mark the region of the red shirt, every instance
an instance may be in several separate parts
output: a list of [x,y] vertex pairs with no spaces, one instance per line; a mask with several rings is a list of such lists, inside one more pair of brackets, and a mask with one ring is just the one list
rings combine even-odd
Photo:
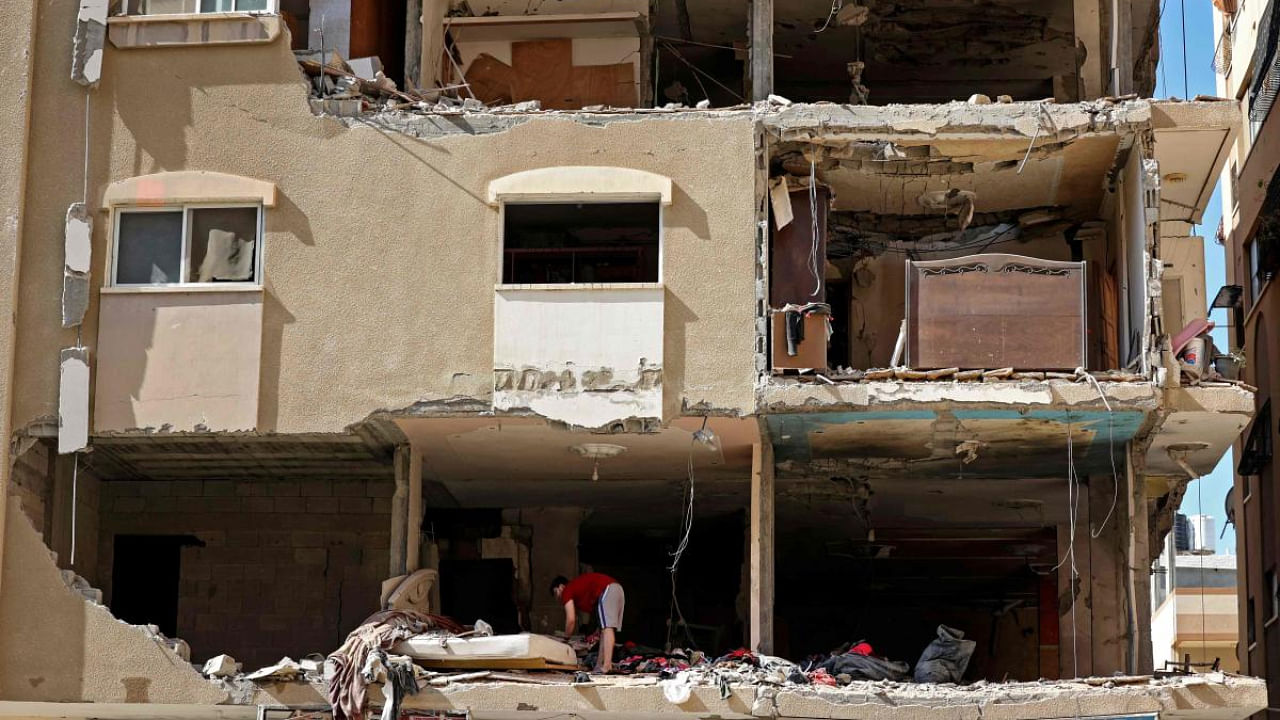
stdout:
[[611,577],[601,573],[586,573],[575,578],[563,587],[560,598],[562,603],[566,604],[570,601],[574,602],[575,610],[582,612],[593,612],[600,597],[608,586],[617,582]]

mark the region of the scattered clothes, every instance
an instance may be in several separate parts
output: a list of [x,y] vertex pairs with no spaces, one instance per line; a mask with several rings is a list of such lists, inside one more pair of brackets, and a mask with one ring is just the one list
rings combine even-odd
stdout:
[[940,624],[937,629],[937,639],[930,643],[923,652],[915,668],[914,681],[924,683],[957,683],[961,681],[976,645],[976,641],[964,640],[964,632]]
[[810,303],[803,305],[788,304],[783,307],[786,331],[787,356],[795,356],[798,352],[798,347],[805,339],[804,325],[806,317],[813,314],[820,314],[824,316],[826,323],[826,339],[829,340],[831,336],[831,328],[830,321],[831,309],[830,305],[823,303]]
[[670,703],[678,705],[685,703],[691,698],[692,690],[691,674],[687,670],[679,673],[674,677],[660,682],[665,699]]
[[593,681],[590,674],[584,671],[577,671],[572,682],[575,684],[589,683]]
[[834,676],[846,675],[852,680],[904,680],[909,677],[910,667],[906,662],[898,662],[859,653],[847,653],[828,658],[818,667]]
[[823,668],[819,668],[809,672],[807,676],[811,684],[823,686],[837,686],[837,680]]
[[375,613],[349,634],[342,646],[328,656],[325,665],[325,677],[328,682],[327,697],[333,708],[334,720],[364,720],[367,697],[367,686],[361,673],[370,653],[376,649],[387,650],[399,642],[413,636],[433,631],[454,635],[464,632],[465,628],[449,618],[410,610],[389,610]]

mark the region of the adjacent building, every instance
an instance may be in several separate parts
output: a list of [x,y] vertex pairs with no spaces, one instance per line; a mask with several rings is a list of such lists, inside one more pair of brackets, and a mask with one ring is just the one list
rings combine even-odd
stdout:
[[1273,686],[1280,669],[1280,636],[1275,620],[1280,613],[1276,568],[1279,535],[1275,531],[1277,468],[1272,456],[1277,428],[1273,394],[1280,385],[1280,339],[1277,332],[1280,304],[1273,280],[1280,265],[1280,248],[1272,228],[1280,202],[1280,182],[1276,182],[1280,120],[1271,114],[1277,83],[1277,39],[1280,35],[1280,18],[1273,3],[1229,3],[1215,15],[1219,96],[1234,99],[1241,108],[1240,126],[1222,180],[1223,218],[1218,241],[1225,246],[1227,283],[1212,305],[1226,309],[1229,320],[1231,350],[1244,360],[1239,377],[1255,388],[1256,416],[1236,444],[1236,479],[1228,504],[1228,519],[1235,522],[1240,569],[1240,662],[1243,672],[1273,679],[1268,714],[1274,714],[1280,698]]
[[545,686],[493,683],[427,689],[405,701],[424,712],[538,720],[562,716],[874,717],[1000,707],[1017,719],[1189,712],[1204,718],[1241,718],[1264,707],[1260,681],[1220,676],[1137,687],[1033,681],[1152,672],[1150,572],[1189,479],[1209,471],[1255,415],[1255,391],[1177,357],[1207,314],[1202,239],[1192,234],[1245,122],[1234,101],[1152,101],[1159,3],[1148,0],[843,5],[785,0],[747,2],[274,0],[19,2],[0,29],[9,141],[0,152],[0,305],[13,320],[0,330],[4,526],[0,583],[0,712],[14,715],[235,717],[324,707],[308,683],[223,686],[188,665],[227,652],[251,667],[332,650],[382,602],[386,580],[434,569],[433,609],[506,632],[559,630],[562,612],[546,589],[554,576],[605,570],[627,587],[627,637],[721,651],[741,647],[797,659],[866,637],[882,655],[913,662],[942,622],[979,641],[965,678],[1029,682],[990,691],[709,688],[676,705],[655,685]]

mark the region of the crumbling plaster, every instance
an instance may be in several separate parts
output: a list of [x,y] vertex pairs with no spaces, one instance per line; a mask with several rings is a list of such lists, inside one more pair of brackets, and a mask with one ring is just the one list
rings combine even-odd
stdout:
[[[750,176],[754,159],[751,113],[690,115],[674,126],[669,117],[600,115],[590,122],[569,115],[402,118],[400,132],[388,116],[339,120],[310,113],[305,85],[284,39],[270,44],[108,51],[92,112],[89,197],[98,198],[107,184],[160,171],[210,171],[259,179],[277,186],[277,205],[265,213],[264,304],[258,430],[264,432],[336,432],[376,411],[462,398],[489,403],[493,393],[493,287],[498,277],[498,211],[488,205],[487,186],[495,178],[552,165],[621,166],[668,176],[672,183],[672,204],[664,210],[665,292],[663,385],[668,413],[700,403],[736,414],[753,408],[754,187],[724,179]],[[31,153],[42,161],[31,169],[23,245],[30,269],[19,290],[16,418],[20,427],[56,408],[57,350],[75,340],[60,324],[61,247],[42,240],[61,233],[67,205],[79,199],[79,183],[66,183],[66,167],[83,167],[83,116],[65,111],[84,102],[69,84],[70,33],[42,38],[36,63]],[[105,222],[94,227],[92,284],[101,286],[109,247]],[[99,331],[98,294],[95,288],[83,329],[85,345],[95,346]],[[41,22],[70,27],[75,7],[41,5]],[[424,126],[447,127],[453,133],[428,132]],[[182,368],[149,368],[148,372],[183,372]]]
[[7,701],[168,703],[211,704],[227,701],[227,693],[204,679],[193,667],[141,628],[116,620],[105,607],[94,603],[66,584],[45,543],[16,505],[10,507],[6,521],[0,620],[0,697]]

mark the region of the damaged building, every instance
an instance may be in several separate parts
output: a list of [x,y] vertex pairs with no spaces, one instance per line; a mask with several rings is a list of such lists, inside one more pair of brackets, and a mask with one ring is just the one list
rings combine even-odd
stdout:
[[[1193,234],[1242,121],[1234,102],[1153,99],[1158,4],[1151,0],[1020,2],[737,0],[83,0],[80,4],[21,2],[0,30],[12,141],[0,153],[0,303],[14,320],[0,334],[3,491],[0,495],[0,712],[13,717],[386,718],[545,720],[562,717],[835,718],[1243,718],[1266,707],[1265,683],[1243,676],[1152,667],[1150,574],[1188,481],[1210,470],[1254,415],[1254,388],[1206,364],[1203,240]],[[552,582],[591,571],[617,578],[627,595],[618,677],[578,672],[587,640],[554,637],[566,621]]]

